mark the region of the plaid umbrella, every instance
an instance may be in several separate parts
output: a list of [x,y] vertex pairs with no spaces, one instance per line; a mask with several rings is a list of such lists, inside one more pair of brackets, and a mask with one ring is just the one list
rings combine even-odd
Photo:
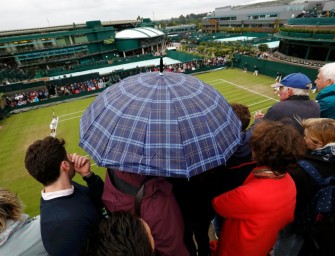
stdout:
[[223,96],[212,87],[192,76],[175,73],[169,73],[149,72],[129,77],[110,87],[100,94],[84,113],[80,121],[80,145],[93,159],[100,166],[139,174],[172,177],[190,177],[226,163],[227,159],[234,153],[240,141],[241,133],[241,123]]

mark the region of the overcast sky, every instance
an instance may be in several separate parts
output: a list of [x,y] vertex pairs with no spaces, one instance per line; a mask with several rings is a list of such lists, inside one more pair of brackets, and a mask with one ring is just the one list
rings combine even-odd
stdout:
[[248,2],[254,2],[254,0],[0,0],[1,11],[0,18],[0,31],[7,30],[64,25],[68,25],[74,23],[82,23],[92,20],[110,21],[121,20],[135,20],[138,16],[155,20],[174,18],[192,13],[196,14],[214,11],[216,7],[221,7],[232,4],[236,5]]

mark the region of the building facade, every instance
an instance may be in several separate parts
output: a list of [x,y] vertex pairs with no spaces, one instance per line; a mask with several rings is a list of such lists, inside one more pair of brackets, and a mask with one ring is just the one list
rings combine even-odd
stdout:
[[215,8],[213,12],[208,14],[203,20],[202,25],[202,31],[206,33],[215,33],[235,29],[241,31],[241,29],[245,29],[245,31],[258,32],[269,32],[271,33],[276,32],[279,27],[287,23],[289,18],[295,17],[304,11],[310,10],[316,13],[321,11],[325,2],[332,2],[330,1],[314,1],[292,0],[277,0],[275,1],[253,2],[255,3],[236,6],[228,6]]
[[[83,24],[76,24],[60,26],[7,31],[0,31],[0,83],[6,76],[20,77],[21,74],[23,80],[30,73],[39,70],[48,70],[67,67],[69,69],[75,65],[81,65],[87,63],[100,61],[108,63],[108,61],[119,56],[125,55],[127,51],[122,43],[117,43],[117,33],[129,29],[140,27],[153,27],[156,25],[149,19],[140,19],[138,20],[112,21],[107,22],[95,21],[88,21]],[[137,47],[141,50],[142,46],[138,43]],[[9,72],[13,74],[6,74]]]

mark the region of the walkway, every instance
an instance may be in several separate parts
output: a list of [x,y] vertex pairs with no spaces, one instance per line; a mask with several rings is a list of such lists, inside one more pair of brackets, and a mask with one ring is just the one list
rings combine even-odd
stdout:
[[[67,77],[72,76],[72,77],[77,76],[94,73],[98,72],[100,76],[101,76],[112,73],[113,71],[122,70],[126,70],[133,69],[137,67],[146,67],[159,66],[160,61],[160,57],[155,59],[142,61],[118,65],[107,67],[97,69],[93,69],[79,72],[69,73],[71,74],[66,74]],[[171,65],[179,63],[181,63],[180,61],[167,57],[163,57],[163,61],[164,65]],[[60,75],[58,76],[49,77],[49,80],[55,80],[60,79],[65,77],[62,75]]]

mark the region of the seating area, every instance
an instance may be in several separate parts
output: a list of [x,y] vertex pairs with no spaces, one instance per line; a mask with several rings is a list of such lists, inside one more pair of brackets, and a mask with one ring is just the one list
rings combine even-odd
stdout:
[[322,67],[325,63],[321,61],[308,60],[297,58],[290,56],[286,56],[278,52],[276,52],[272,54],[272,57],[280,61],[283,61],[292,63],[305,66],[318,67],[316,68]]
[[20,82],[20,81],[27,80],[34,78],[35,74],[36,73],[32,71],[26,72],[19,68],[14,68],[3,66],[1,67],[0,68],[0,86],[3,85]]

